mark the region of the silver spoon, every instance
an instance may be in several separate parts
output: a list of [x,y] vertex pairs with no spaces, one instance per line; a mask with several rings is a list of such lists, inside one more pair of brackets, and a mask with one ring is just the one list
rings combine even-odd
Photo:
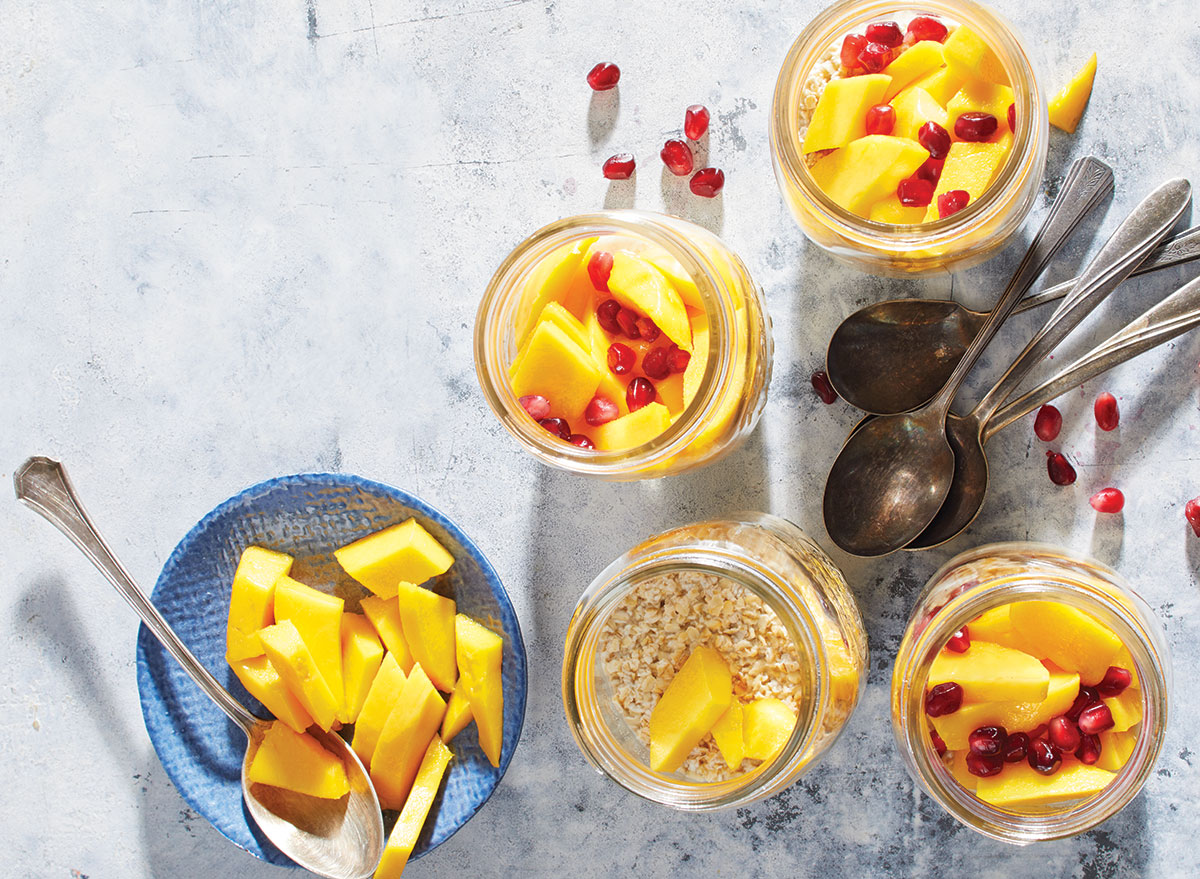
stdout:
[[931,402],[915,412],[883,416],[862,425],[847,440],[832,467],[826,486],[823,503],[825,524],[832,540],[843,550],[859,556],[876,556],[897,550],[915,539],[936,515],[946,497],[954,474],[954,454],[945,435],[945,419],[957,390],[996,331],[1087,212],[1113,190],[1112,169],[1094,157],[1086,157],[1074,163],[1044,223],[998,303],[940,391]]
[[321,799],[248,782],[247,770],[264,734],[274,721],[261,720],[248,712],[191,653],[109,549],[87,516],[60,462],[41,456],[28,459],[14,474],[15,495],[61,530],[92,562],[141,617],[145,625],[202,689],[249,738],[241,774],[244,802],[265,836],[281,851],[305,869],[331,879],[365,879],[373,874],[383,852],[384,834],[380,806],[371,781],[354,751],[338,736],[313,726],[307,731],[344,762],[350,781],[351,793],[338,800]]
[[[915,409],[928,401],[942,387],[969,344],[985,321],[989,313],[971,310],[953,301],[911,298],[892,300],[865,307],[846,318],[833,333],[827,350],[826,371],[832,386],[845,401],[872,414],[890,414]],[[1200,259],[1200,226],[1193,227],[1170,239],[1155,250],[1132,272],[1134,276]],[[1022,300],[1011,313],[1017,314],[1062,298],[1079,282],[1078,276]]]
[[1158,187],[1131,212],[1087,266],[1073,290],[1021,352],[1001,378],[968,415],[949,414],[946,421],[947,434],[955,456],[954,477],[945,501],[930,525],[905,548],[922,549],[941,544],[958,534],[976,517],[983,501],[989,476],[983,441],[984,426],[1035,366],[1067,336],[1106,296],[1114,290],[1175,224],[1191,203],[1191,186],[1185,179],[1174,179]]

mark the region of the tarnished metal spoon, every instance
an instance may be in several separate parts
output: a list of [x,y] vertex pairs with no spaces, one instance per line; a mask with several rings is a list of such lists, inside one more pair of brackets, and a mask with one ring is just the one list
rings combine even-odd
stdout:
[[[874,414],[891,414],[915,409],[930,400],[945,383],[960,358],[985,321],[989,313],[971,310],[951,300],[911,299],[892,300],[865,307],[846,318],[835,331],[827,348],[826,369],[830,382],[841,397],[854,406]],[[1132,272],[1134,276],[1200,259],[1200,225],[1169,239],[1154,251]],[[1076,277],[1021,300],[1012,313],[1017,314],[1064,297],[1080,279]]]
[[997,305],[953,371],[950,378],[929,404],[913,412],[879,417],[861,425],[848,439],[831,468],[824,495],[824,520],[831,539],[845,551],[862,556],[877,556],[900,549],[918,536],[936,515],[947,495],[954,473],[954,455],[946,437],[945,419],[958,388],[1004,320],[1085,215],[1113,189],[1112,169],[1092,156],[1074,163],[1048,216]]
[[384,831],[379,803],[371,781],[355,753],[344,740],[313,725],[308,732],[344,763],[350,782],[350,793],[338,800],[321,799],[249,782],[247,774],[251,760],[272,721],[261,720],[248,712],[211,674],[187,648],[106,545],[82,507],[61,464],[43,456],[28,459],[13,475],[17,498],[49,520],[78,547],[136,611],[151,632],[199,686],[246,735],[248,742],[241,773],[243,797],[247,808],[266,837],[287,856],[307,870],[332,879],[364,879],[374,873],[384,849]]
[[946,421],[947,435],[955,456],[954,477],[943,505],[926,529],[905,548],[922,549],[941,544],[958,534],[975,518],[982,504],[989,476],[983,441],[985,425],[1028,375],[1107,295],[1115,289],[1176,223],[1191,203],[1191,186],[1185,179],[1174,179],[1158,187],[1131,212],[1087,266],[1074,287],[1044,326],[1037,332],[1001,378],[968,415],[949,414]]

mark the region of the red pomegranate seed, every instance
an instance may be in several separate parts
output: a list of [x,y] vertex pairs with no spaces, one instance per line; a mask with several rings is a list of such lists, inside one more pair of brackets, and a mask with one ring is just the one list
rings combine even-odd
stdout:
[[901,180],[897,188],[897,197],[902,205],[910,207],[924,207],[929,205],[932,200],[935,189],[935,183],[919,177],[913,176]]
[[867,37],[857,34],[851,34],[844,37],[840,53],[841,65],[850,71],[861,66],[859,56],[865,48],[868,42]]
[[865,33],[868,40],[885,46],[894,48],[903,42],[904,35],[896,21],[884,21],[870,24],[866,27]]
[[969,734],[968,741],[971,753],[987,757],[1000,757],[1007,737],[1007,731],[1001,726],[984,726],[976,729]]
[[627,387],[626,396],[627,408],[632,412],[642,408],[655,400],[657,391],[647,378],[637,377],[630,381]]
[[695,104],[688,107],[686,111],[683,131],[687,139],[694,141],[700,140],[708,130],[710,119],[709,111],[703,105]]
[[817,371],[812,374],[810,381],[814,389],[822,401],[826,404],[832,404],[838,399],[838,395],[832,385],[826,372],[822,371]]
[[1099,736],[1095,735],[1083,735],[1079,745],[1074,753],[1077,759],[1084,764],[1090,765],[1097,762],[1102,752],[1102,743]]
[[666,141],[660,152],[660,156],[665,166],[676,176],[685,176],[692,172],[694,165],[691,149],[685,141],[676,139]]
[[1112,728],[1115,724],[1111,711],[1107,705],[1102,702],[1085,708],[1079,716],[1078,723],[1079,730],[1084,734],[1094,735]]
[[868,42],[860,53],[858,58],[859,64],[870,73],[879,73],[891,62],[893,53],[891,47],[875,42]]
[[865,130],[868,135],[890,135],[894,129],[896,118],[895,109],[889,104],[877,104],[868,108],[865,114]]
[[1184,511],[1185,518],[1191,526],[1197,537],[1200,537],[1200,497],[1190,500],[1185,504]]
[[622,343],[614,343],[609,346],[607,353],[607,360],[609,368],[615,375],[625,375],[631,372],[636,362],[636,355],[632,348]]
[[530,416],[535,420],[540,420],[548,417],[550,413],[551,407],[547,398],[541,395],[526,395],[519,398],[519,403]]
[[619,408],[616,403],[604,396],[597,395],[588,403],[583,416],[590,426],[598,426],[612,421],[619,417]]
[[995,133],[998,127],[998,122],[992,114],[979,112],[968,112],[960,115],[956,121],[954,127],[955,134],[961,141],[976,142],[985,141]]
[[643,357],[642,369],[648,377],[656,381],[666,378],[670,373],[670,367],[668,361],[668,347],[660,346],[647,351]]
[[1071,707],[1065,712],[1065,716],[1077,722],[1083,710],[1090,706],[1100,703],[1100,697],[1096,688],[1084,685],[1080,687],[1077,695]]
[[947,27],[937,18],[930,16],[917,16],[911,20],[906,30],[906,34],[911,36],[915,41],[931,40],[941,42],[945,39],[948,33]]
[[590,256],[587,266],[589,277],[595,289],[602,292],[608,292],[608,283],[614,262],[612,253],[604,251],[596,251]]
[[937,684],[926,693],[925,702],[925,710],[927,715],[934,717],[955,713],[960,708],[963,700],[964,691],[959,684],[952,682]]
[[616,319],[621,331],[629,338],[635,340],[640,338],[640,334],[637,326],[638,315],[630,309],[622,307],[617,313]]
[[568,442],[579,447],[587,449],[595,449],[595,446],[592,440],[587,436],[583,434],[571,434],[567,439]]
[[621,309],[620,304],[614,299],[608,299],[598,305],[596,309],[597,322],[604,331],[615,336],[622,331],[617,321],[617,315]]
[[1045,738],[1048,731],[1048,728],[1046,724],[1041,724],[1029,732],[1028,735],[1030,742],[1040,738]]
[[723,188],[725,181],[725,176],[722,170],[708,166],[696,172],[692,177],[689,186],[694,195],[709,198],[715,197]]
[[1105,431],[1112,431],[1119,425],[1119,412],[1116,399],[1111,393],[1103,392],[1096,399],[1094,406],[1094,413],[1098,426]]
[[1003,770],[1003,759],[999,756],[990,756],[982,755],[972,751],[967,754],[965,760],[967,769],[970,774],[980,777],[987,777],[995,775]]
[[1010,131],[1015,134],[1016,122],[1016,115],[1015,104],[1010,104],[1007,111],[1007,120]]
[[1125,501],[1123,494],[1118,488],[1108,487],[1096,492],[1088,501],[1096,512],[1111,514],[1119,513],[1123,509]]
[[1048,740],[1061,751],[1067,752],[1072,751],[1078,746],[1080,739],[1080,730],[1074,721],[1064,716],[1057,716],[1048,723]]
[[1054,774],[1061,765],[1061,753],[1051,743],[1044,739],[1037,739],[1032,742],[1029,749],[1027,760],[1031,768],[1040,773],[1046,775]]
[[1052,441],[1058,437],[1062,426],[1062,416],[1060,411],[1054,406],[1050,404],[1045,404],[1038,411],[1034,425],[1034,432],[1039,439],[1046,442]]
[[946,192],[938,196],[938,206],[939,218],[946,218],[962,210],[967,204],[970,197],[968,191],[959,189]]
[[633,175],[636,165],[635,158],[631,152],[614,154],[603,163],[603,176],[608,179],[615,180],[627,180]]
[[551,433],[563,439],[568,439],[571,433],[568,423],[565,419],[557,417],[540,419],[538,423]]
[[952,142],[949,133],[938,123],[931,121],[927,121],[919,128],[917,138],[919,143],[929,152],[931,157],[935,159],[943,160],[948,153]]
[[639,317],[636,322],[640,338],[648,342],[653,342],[658,339],[661,334],[661,330],[656,325],[653,320],[648,317]]
[[1056,485],[1063,486],[1073,484],[1076,480],[1076,471],[1066,458],[1060,453],[1047,451],[1047,466],[1049,477]]
[[949,639],[945,647],[952,652],[959,653],[964,653],[969,649],[971,642],[968,626],[964,626],[953,634]]
[[917,178],[928,181],[936,187],[941,175],[945,160],[943,159],[936,159],[931,156],[919,167],[915,174]]
[[691,353],[677,347],[672,347],[669,352],[668,357],[668,364],[672,373],[682,373],[686,371],[691,359]]
[[1107,670],[1104,677],[1096,686],[1096,690],[1102,698],[1110,698],[1118,695],[1132,684],[1132,675],[1129,670],[1121,667],[1110,666]]
[[931,740],[936,751],[940,756],[944,756],[949,751],[944,741],[935,729],[931,728],[930,730]]
[[593,90],[602,91],[614,88],[618,83],[620,76],[620,71],[617,65],[609,62],[601,62],[594,66],[587,75],[587,83]]
[[1007,763],[1017,763],[1026,759],[1031,739],[1026,733],[1016,732],[1008,735],[1005,741],[1002,754],[1003,761]]

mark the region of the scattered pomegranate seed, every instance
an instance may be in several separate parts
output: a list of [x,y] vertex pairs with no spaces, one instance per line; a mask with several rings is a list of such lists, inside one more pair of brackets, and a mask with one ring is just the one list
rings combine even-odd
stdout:
[[941,42],[945,39],[948,33],[947,27],[937,18],[930,16],[917,16],[912,19],[907,27],[906,34],[911,36],[915,41],[931,40]]
[[1039,439],[1046,442],[1052,441],[1058,437],[1062,426],[1062,416],[1060,411],[1054,406],[1050,404],[1045,404],[1039,410],[1035,419],[1034,432]]
[[703,105],[695,104],[688,107],[685,113],[684,132],[686,138],[693,141],[699,141],[708,130],[710,119],[709,111]]
[[1197,537],[1200,537],[1200,496],[1187,502],[1184,508],[1184,515]]
[[913,176],[901,180],[897,188],[897,197],[902,205],[910,207],[924,207],[929,205],[932,200],[935,189],[935,183],[917,176]]
[[1096,688],[1084,685],[1080,687],[1076,697],[1071,706],[1064,715],[1072,720],[1077,721],[1083,710],[1092,705],[1100,704],[1100,697]]
[[692,172],[694,165],[693,156],[690,148],[685,141],[676,139],[666,141],[660,152],[660,156],[665,166],[676,176],[686,176]]
[[1101,702],[1085,708],[1078,718],[1078,728],[1084,734],[1094,735],[1112,728],[1115,724],[1111,711],[1105,703]]
[[967,769],[970,774],[980,777],[994,776],[1003,770],[1003,759],[999,756],[985,756],[972,751],[967,754],[965,760]]
[[964,626],[953,634],[949,639],[945,647],[952,652],[959,653],[964,653],[969,649],[971,642],[968,626]]
[[891,47],[875,42],[868,42],[858,56],[859,65],[871,73],[879,73],[891,62],[893,53]]
[[890,135],[894,129],[896,118],[895,109],[889,104],[877,104],[868,108],[865,114],[865,130],[868,135]]
[[868,24],[865,31],[868,41],[878,43],[891,48],[898,46],[903,42],[904,35],[896,21],[884,21]]
[[1049,477],[1056,485],[1063,486],[1073,484],[1076,480],[1076,471],[1066,458],[1059,452],[1047,451],[1047,466]]
[[1048,723],[1048,740],[1061,751],[1067,752],[1072,751],[1078,746],[1080,739],[1080,730],[1075,722],[1065,716],[1057,716]]
[[1111,393],[1103,392],[1096,399],[1094,406],[1094,413],[1098,426],[1105,431],[1112,431],[1119,425],[1119,412],[1116,399]]
[[672,347],[669,352],[668,357],[668,364],[672,373],[682,373],[686,371],[691,359],[691,353],[677,347]]
[[639,317],[636,322],[640,338],[648,342],[653,342],[659,338],[661,331],[650,317]]
[[519,398],[519,403],[528,414],[535,420],[540,420],[548,417],[550,413],[551,407],[547,398],[541,395],[526,395]]
[[964,691],[959,684],[952,682],[937,684],[926,693],[925,702],[925,710],[927,715],[934,717],[955,713],[960,708],[963,700]]
[[1007,111],[1007,120],[1010,131],[1015,134],[1016,122],[1016,115],[1015,104],[1010,104]]
[[594,91],[604,91],[614,88],[618,83],[620,76],[620,70],[618,66],[609,62],[601,62],[594,66],[587,75],[587,83]]
[[595,289],[602,292],[608,292],[608,283],[613,265],[613,255],[605,251],[596,251],[590,257],[587,266],[589,277]]
[[657,393],[652,383],[645,378],[637,377],[630,381],[627,387],[626,396],[627,407],[631,413],[643,407],[654,401]]
[[690,180],[690,189],[696,195],[709,198],[715,197],[723,188],[725,181],[725,176],[722,170],[708,166],[696,172]]
[[949,751],[944,741],[935,729],[931,728],[930,730],[931,740],[936,751],[940,756],[944,756]]
[[927,121],[919,128],[917,137],[918,141],[930,154],[932,158],[941,160],[946,158],[952,142],[949,133],[940,125],[933,121]]
[[945,160],[943,159],[936,159],[931,156],[917,169],[915,176],[923,180],[927,180],[936,187],[941,175]]
[[978,112],[968,112],[960,115],[956,121],[954,127],[955,134],[961,141],[976,142],[985,141],[995,133],[998,127],[998,122],[993,114]]
[[648,377],[656,381],[666,378],[670,373],[670,367],[668,361],[668,347],[660,346],[647,351],[643,357],[642,369]]
[[571,434],[567,439],[568,442],[579,447],[587,449],[595,449],[595,446],[592,440],[587,436],[583,434]]
[[1095,687],[1099,695],[1103,698],[1110,698],[1118,695],[1132,684],[1132,675],[1129,670],[1121,667],[1110,666],[1107,670],[1105,676]]
[[1016,732],[1008,735],[1005,742],[1002,754],[1003,761],[1007,763],[1017,763],[1026,759],[1031,739],[1026,733]]
[[822,371],[817,371],[812,374],[810,381],[814,389],[822,401],[826,404],[832,404],[838,399],[838,395],[832,385],[826,372]]
[[598,426],[612,421],[619,417],[619,408],[616,403],[604,396],[597,395],[588,403],[583,416],[590,426]]
[[851,70],[861,66],[859,57],[869,41],[865,36],[857,34],[851,34],[844,37],[840,53],[841,66]]
[[1123,494],[1118,488],[1108,487],[1096,492],[1088,501],[1096,512],[1111,514],[1119,513],[1123,509],[1125,501]]
[[1051,743],[1044,739],[1037,739],[1032,742],[1028,751],[1027,760],[1032,769],[1046,775],[1054,774],[1061,765],[1061,753]]
[[607,353],[607,362],[610,370],[617,375],[625,375],[631,372],[636,362],[636,355],[632,348],[622,343],[614,343],[609,346]]
[[984,726],[976,729],[969,734],[968,740],[970,751],[975,754],[987,757],[998,757],[1002,752],[1007,736],[1007,731],[1001,726]]
[[[621,328],[617,321],[617,315],[621,309],[620,303],[613,299],[608,299],[598,305],[596,309],[597,322],[605,332],[614,335],[621,333]],[[589,264],[589,275],[590,273],[590,262]]]
[[631,152],[614,154],[604,162],[602,170],[605,178],[613,180],[627,180],[633,175],[636,165],[635,158]]
[[1099,736],[1095,735],[1083,735],[1079,744],[1074,753],[1076,757],[1080,762],[1090,765],[1097,762],[1102,752],[1102,743]]
[[641,338],[637,325],[638,316],[635,312],[628,308],[622,307],[617,313],[616,319],[621,331],[629,338],[635,340]]
[[938,196],[938,206],[939,218],[946,218],[962,210],[967,204],[970,198],[969,193],[965,190],[958,189],[946,192]]
[[563,418],[556,417],[552,418],[544,418],[539,420],[538,423],[551,433],[565,440],[569,438],[571,432],[567,421]]

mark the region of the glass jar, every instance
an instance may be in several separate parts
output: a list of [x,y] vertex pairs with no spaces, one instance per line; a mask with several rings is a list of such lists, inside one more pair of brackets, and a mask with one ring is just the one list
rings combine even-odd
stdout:
[[[713,462],[736,448],[752,432],[765,405],[773,352],[770,321],[760,293],[740,259],[712,233],[684,220],[648,212],[624,210],[573,216],[544,227],[516,247],[495,272],[476,315],[474,354],[477,375],[488,404],[506,429],[532,454],[547,464],[578,474],[619,481],[652,478],[678,473]],[[633,248],[651,248],[672,258],[692,281],[703,304],[709,330],[706,364],[693,399],[661,434],[638,447],[614,451],[588,450],[560,440],[534,421],[521,406],[508,379],[508,369],[519,349],[515,328],[526,316],[531,275],[543,260],[558,249],[602,235],[618,235]]]
[[[908,770],[924,790],[961,823],[991,838],[1017,844],[1067,837],[1086,831],[1112,816],[1133,799],[1151,774],[1164,741],[1170,684],[1170,662],[1164,631],[1146,603],[1117,573],[1098,562],[1051,547],[1030,543],[1001,543],[981,547],[953,558],[928,581],[915,607],[898,650],[892,682],[892,719],[895,738]],[[1020,811],[997,808],[974,796],[957,782],[933,746],[924,707],[926,684],[934,658],[953,633],[985,611],[1026,599],[1058,602],[1090,614],[1120,639],[1132,659],[1134,678],[1141,693],[1142,721],[1133,751],[1108,786],[1088,799]]]
[[[899,276],[959,270],[984,261],[1016,232],[1033,206],[1044,171],[1048,139],[1047,105],[1032,62],[1012,26],[997,13],[971,0],[920,0],[911,4],[862,0],[842,0],[821,12],[794,42],[782,66],[774,94],[771,127],[772,156],[780,192],[808,238],[839,260],[873,274]],[[1007,71],[1015,99],[1017,130],[1008,158],[984,194],[957,213],[936,221],[913,225],[895,225],[863,219],[836,204],[819,188],[804,159],[800,134],[803,89],[816,68],[840,47],[842,38],[850,32],[862,33],[868,22],[897,19],[903,23],[916,14],[934,14],[950,24],[970,26],[992,47]]]
[[[840,571],[816,544],[789,522],[767,514],[751,513],[734,518],[696,523],[654,536],[611,563],[581,595],[567,632],[562,673],[563,701],[569,725],[580,749],[596,769],[639,796],[683,811],[707,811],[743,805],[786,789],[832,745],[857,704],[865,683],[868,655],[866,635],[856,603]],[[697,780],[680,771],[669,774],[650,770],[647,739],[635,731],[628,712],[616,702],[624,676],[633,678],[634,691],[649,692],[641,677],[655,664],[634,662],[646,648],[645,632],[672,631],[664,615],[630,613],[630,599],[648,586],[665,590],[664,607],[682,608],[689,588],[699,590],[705,608],[695,607],[695,631],[680,636],[694,641],[666,659],[672,677],[691,649],[705,644],[718,650],[732,667],[735,695],[745,695],[756,669],[749,657],[767,653],[776,657],[775,674],[790,672],[783,697],[794,699],[797,720],[782,750],[755,766],[745,763],[719,780]],[[776,618],[768,624],[760,615],[755,640],[722,641],[724,615],[732,607],[765,609]],[[772,655],[766,646],[777,636],[790,643]],[[623,659],[635,667],[625,670]]]

